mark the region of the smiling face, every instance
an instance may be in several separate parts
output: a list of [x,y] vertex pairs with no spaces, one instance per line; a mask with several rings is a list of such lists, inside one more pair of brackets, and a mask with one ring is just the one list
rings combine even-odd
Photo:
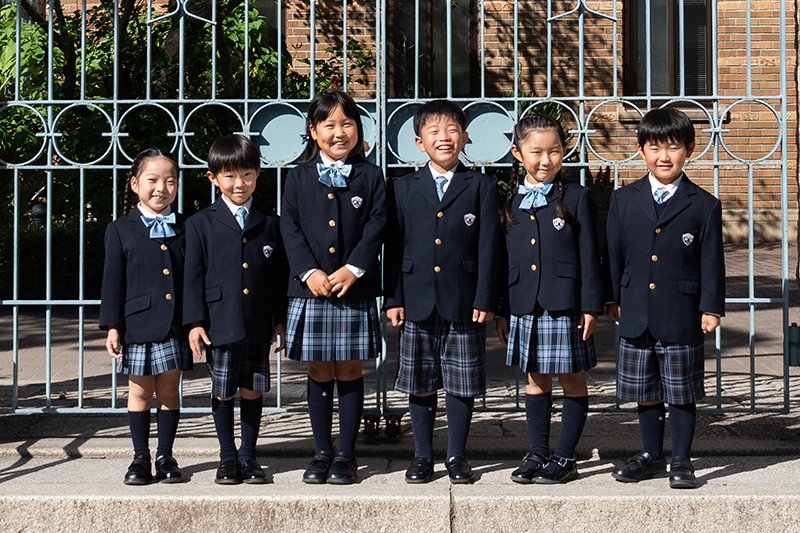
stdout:
[[459,154],[464,147],[468,139],[467,133],[463,131],[461,126],[455,119],[440,115],[429,118],[420,130],[419,136],[414,137],[417,147],[428,155],[434,169],[442,174],[457,166]]
[[644,146],[638,146],[638,150],[648,169],[657,180],[664,185],[671,183],[681,176],[685,162],[691,155],[694,149],[694,142],[687,147],[682,143],[674,141],[665,141],[655,142],[647,141]]
[[144,163],[138,175],[131,177],[131,189],[139,198],[141,204],[154,213],[159,214],[174,202],[177,192],[177,170],[173,162],[164,157],[152,157]]
[[534,129],[525,138],[512,145],[511,150],[512,154],[523,166],[527,172],[526,181],[534,184],[550,180],[560,171],[565,150],[557,133],[551,129]]
[[259,169],[240,169],[233,171],[229,171],[225,169],[216,175],[207,171],[207,177],[213,184],[219,188],[221,192],[228,201],[235,205],[244,205],[250,198],[255,189],[257,178],[259,174]]
[[356,121],[345,114],[341,106],[337,105],[331,112],[326,119],[310,127],[311,136],[328,159],[336,161],[347,157],[358,142],[358,131]]

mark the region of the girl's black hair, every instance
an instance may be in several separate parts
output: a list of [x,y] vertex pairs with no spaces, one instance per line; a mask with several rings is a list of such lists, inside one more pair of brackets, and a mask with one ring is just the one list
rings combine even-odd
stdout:
[[310,162],[316,160],[320,151],[318,144],[314,141],[311,135],[311,128],[324,121],[335,111],[336,107],[341,107],[344,115],[356,123],[358,140],[348,156],[363,156],[364,150],[363,144],[364,140],[363,127],[358,107],[352,97],[345,92],[339,90],[327,89],[317,94],[311,102],[308,108],[306,126],[306,148],[304,156],[304,162]]
[[[514,129],[514,144],[521,152],[521,143],[535,130],[551,130],[556,133],[565,152],[566,150],[566,134],[560,123],[548,115],[542,114],[528,114],[519,120]],[[518,193],[518,186],[525,178],[525,174],[521,174],[519,169],[520,165],[518,160],[514,158],[507,190],[507,199],[501,209],[500,216],[501,223],[505,231],[517,223],[511,211],[512,202]],[[570,216],[563,204],[563,198],[565,191],[565,186],[562,178],[563,168],[555,177],[553,184],[557,186],[559,195],[556,207],[558,217],[565,219]]]
[[151,159],[159,157],[165,158],[171,162],[175,168],[177,175],[178,166],[177,162],[170,153],[158,148],[148,148],[139,153],[133,161],[129,170],[126,176],[126,181],[123,196],[123,213],[127,215],[138,202],[140,198],[131,190],[131,179],[139,176],[147,162]]

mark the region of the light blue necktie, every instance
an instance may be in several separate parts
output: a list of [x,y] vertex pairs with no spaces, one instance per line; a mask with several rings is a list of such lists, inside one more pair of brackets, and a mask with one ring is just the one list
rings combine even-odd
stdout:
[[544,185],[538,185],[531,187],[521,184],[518,187],[518,194],[523,194],[525,195],[520,204],[520,209],[529,209],[532,207],[536,208],[546,206],[547,204],[546,194],[548,194],[552,188],[552,183]]
[[444,190],[445,185],[448,179],[443,176],[438,176],[434,178],[436,186],[437,194],[440,201],[442,200],[445,191]]
[[665,199],[668,195],[668,190],[664,187],[660,187],[655,191],[654,195],[654,199],[657,204],[661,204],[664,203]]
[[237,221],[241,229],[242,228],[243,230],[245,223],[246,215],[247,213],[245,208],[243,207],[239,207],[236,212],[235,215]]
[[350,175],[353,166],[349,164],[338,166],[327,166],[317,162],[317,168],[319,175],[319,181],[324,185],[338,188],[342,188],[347,186],[346,178]]
[[150,229],[150,239],[172,237],[177,234],[171,226],[176,223],[175,213],[173,212],[166,216],[157,215],[156,217],[147,217],[143,215],[140,217],[146,227]]

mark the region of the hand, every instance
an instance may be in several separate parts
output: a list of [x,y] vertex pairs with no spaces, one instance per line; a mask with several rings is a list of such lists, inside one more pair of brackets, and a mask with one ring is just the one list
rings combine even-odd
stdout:
[[109,327],[105,346],[108,352],[111,357],[116,359],[120,359],[123,355],[120,350],[119,333],[118,329],[114,327]]
[[507,348],[508,344],[508,340],[509,328],[507,319],[505,317],[497,316],[495,318],[496,329],[499,339]]
[[275,326],[273,334],[271,339],[270,344],[277,343],[275,350],[276,353],[284,350],[285,346],[285,324],[281,323]]
[[720,317],[715,316],[707,314],[703,314],[701,318],[701,326],[703,333],[709,333],[714,331],[720,324]]
[[620,307],[618,303],[609,303],[606,308],[606,316],[611,320],[615,322],[619,322],[620,318]]
[[201,341],[207,346],[211,346],[211,342],[208,337],[204,328],[200,323],[193,323],[192,327],[189,333],[189,342],[191,350],[195,357],[198,361],[202,359],[203,353]]
[[485,321],[490,320],[495,316],[493,312],[476,309],[473,309],[473,313],[472,320],[474,322],[480,323],[484,323]]
[[587,341],[592,334],[596,326],[598,313],[594,312],[584,312],[580,314],[580,318],[578,326],[578,329],[583,329],[583,341]]
[[404,307],[394,307],[386,310],[387,319],[389,319],[394,327],[399,327],[404,323],[405,319]]
[[337,297],[339,298],[343,297],[348,290],[358,278],[344,265],[328,277],[328,281],[332,286],[332,292],[340,291]]
[[333,287],[329,281],[328,277],[325,273],[318,269],[311,274],[305,282],[315,297],[327,297],[331,296]]

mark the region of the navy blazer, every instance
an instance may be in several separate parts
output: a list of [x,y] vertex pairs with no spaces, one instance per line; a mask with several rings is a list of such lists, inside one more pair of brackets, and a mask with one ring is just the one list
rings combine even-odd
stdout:
[[721,205],[719,200],[692,182],[685,174],[674,195],[669,199],[661,216],[657,218],[649,180],[645,177],[615,191],[612,196],[608,214],[605,270],[606,276],[606,300],[620,303],[620,335],[627,338],[635,338],[643,334],[647,327],[656,339],[664,342],[696,345],[702,343],[701,314],[724,315],[725,275],[722,236]]
[[390,188],[389,225],[385,250],[385,307],[404,307],[406,320],[416,322],[426,320],[435,309],[444,320],[454,322],[472,321],[473,308],[497,313],[499,305],[503,258],[502,233],[499,220],[499,208],[502,200],[495,182],[488,176],[459,164],[440,203],[434,181],[428,165],[395,181]]
[[548,311],[603,312],[602,279],[597,231],[596,205],[590,190],[576,183],[564,183],[563,206],[569,214],[564,220],[557,216],[558,187],[555,183],[547,196],[547,206],[522,210],[518,207],[525,195],[517,194],[512,201],[512,213],[517,223],[509,228],[506,237],[508,264],[508,308],[513,315],[533,314],[536,303]]
[[213,345],[219,346],[247,339],[255,343],[270,343],[275,324],[284,323],[286,318],[287,263],[279,229],[279,217],[268,212],[254,200],[247,217],[244,229],[240,228],[233,214],[220,196],[214,204],[190,217],[186,224],[186,259],[183,324],[202,322]]
[[175,236],[165,239],[150,239],[150,231],[141,220],[141,212],[138,207],[107,225],[105,236],[105,258],[99,324],[102,329],[117,327],[124,344],[138,344],[163,341],[172,334],[175,338],[186,339],[181,317],[185,242],[184,230],[185,216],[176,212]]
[[289,171],[285,182],[281,213],[281,230],[290,266],[289,297],[314,298],[312,292],[300,278],[301,274],[315,267],[329,275],[348,263],[366,272],[347,291],[345,298],[375,298],[381,295],[380,254],[386,225],[385,182],[380,168],[360,158],[352,162],[352,169],[345,188],[334,188],[321,184],[316,166],[318,161],[303,163]]

